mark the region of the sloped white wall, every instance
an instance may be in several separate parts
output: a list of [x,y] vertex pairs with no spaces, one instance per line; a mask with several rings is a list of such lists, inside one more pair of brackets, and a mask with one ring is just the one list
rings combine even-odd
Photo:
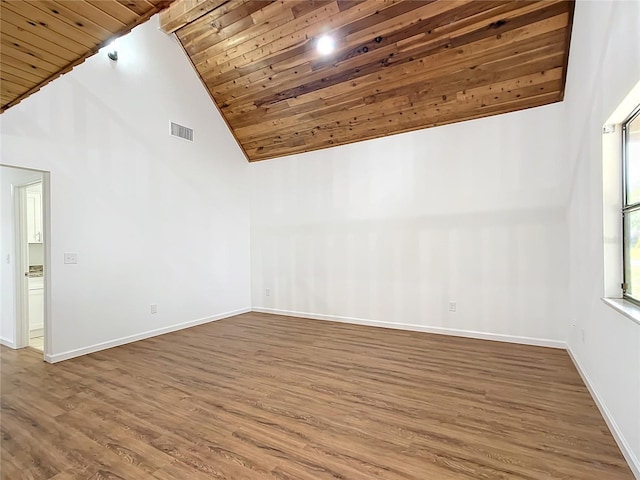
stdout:
[[[565,212],[568,166],[563,156],[564,126],[561,119],[562,106],[556,105],[399,135],[315,152],[251,164],[252,220],[252,295],[254,308],[400,327],[476,335],[545,344],[561,344],[566,335],[567,247]],[[457,312],[448,312],[450,300],[457,302]]]
[[[102,52],[0,116],[2,163],[51,171],[51,280],[53,329],[48,338],[53,361],[87,351],[90,346],[101,347],[150,333],[250,308],[248,164],[175,39],[159,31],[157,16],[118,41],[119,61],[113,64]],[[169,136],[170,120],[195,129],[194,143]],[[78,265],[64,265],[63,252],[77,252]],[[158,314],[150,315],[150,304],[158,304]]]
[[626,95],[640,79],[640,2],[599,2],[579,1],[576,6],[566,93],[564,105],[568,127],[567,160],[572,165],[568,197],[569,205],[567,217],[569,228],[570,297],[568,345],[600,402],[608,412],[619,438],[626,446],[627,458],[634,467],[636,475],[640,478],[640,325],[613,310],[601,301],[604,291],[602,205],[602,126]]

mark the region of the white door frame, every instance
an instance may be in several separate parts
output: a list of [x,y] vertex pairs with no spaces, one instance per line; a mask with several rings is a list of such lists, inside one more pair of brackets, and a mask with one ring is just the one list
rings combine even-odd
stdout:
[[51,362],[51,304],[50,269],[50,172],[39,171],[42,175],[41,180],[13,186],[14,208],[14,219],[13,226],[14,230],[15,286],[16,325],[15,336],[15,348],[22,348],[29,345],[28,290],[28,279],[25,273],[29,271],[28,258],[28,242],[26,214],[27,208],[26,190],[28,186],[42,182],[43,252],[44,256],[43,261],[44,306],[43,311],[43,336],[44,340],[43,357],[45,361]]
[[43,354],[44,360],[50,363],[53,363],[51,359],[53,354],[52,341],[53,332],[51,308],[51,280],[52,276],[51,261],[51,216],[50,193],[51,189],[50,176],[49,172],[44,171],[42,177],[42,207],[43,229],[43,244],[44,298],[43,341],[44,339]]
[[15,249],[14,253],[15,263],[15,310],[16,314],[15,343],[16,348],[23,348],[29,345],[29,317],[28,302],[29,298],[28,289],[28,279],[26,275],[29,269],[28,260],[27,217],[27,204],[26,191],[28,186],[33,184],[33,182],[23,185],[13,185],[14,211],[14,219]]

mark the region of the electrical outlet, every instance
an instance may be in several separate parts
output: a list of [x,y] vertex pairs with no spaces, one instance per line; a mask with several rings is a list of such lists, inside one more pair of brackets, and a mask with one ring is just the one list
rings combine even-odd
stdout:
[[449,302],[449,311],[452,312],[456,312],[457,308],[457,303],[455,302]]
[[268,288],[266,289],[265,290],[265,294],[266,296],[270,296],[271,292],[269,288]]
[[64,253],[64,263],[67,264],[77,264],[77,253]]
[[156,314],[157,312],[157,304],[151,304],[150,306],[150,310],[151,314]]

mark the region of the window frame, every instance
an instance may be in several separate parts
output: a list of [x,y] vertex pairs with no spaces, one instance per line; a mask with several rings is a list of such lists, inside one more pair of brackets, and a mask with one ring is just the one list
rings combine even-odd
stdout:
[[628,156],[627,133],[628,125],[635,120],[640,117],[640,105],[638,105],[626,119],[621,124],[622,136],[622,203],[621,207],[622,223],[622,258],[623,262],[622,269],[622,291],[623,299],[640,306],[640,298],[635,298],[627,294],[628,276],[630,269],[627,264],[628,260],[628,247],[626,227],[626,216],[632,212],[640,211],[640,201],[629,205],[627,199],[628,187],[627,183],[628,177]]

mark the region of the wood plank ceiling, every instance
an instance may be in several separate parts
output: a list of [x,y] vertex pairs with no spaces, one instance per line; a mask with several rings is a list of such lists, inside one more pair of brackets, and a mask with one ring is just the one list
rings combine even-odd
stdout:
[[112,39],[127,32],[170,4],[173,0],[18,0],[2,0],[0,4],[0,111],[5,111],[62,74],[67,72],[93,54]]
[[[572,1],[481,1],[473,0],[399,1],[367,0],[339,1],[179,0],[161,14],[161,27],[167,32],[175,32],[250,162],[319,149],[387,135],[523,109],[562,101],[574,5]],[[317,40],[328,34],[336,44],[333,53],[324,56],[317,51]]]

